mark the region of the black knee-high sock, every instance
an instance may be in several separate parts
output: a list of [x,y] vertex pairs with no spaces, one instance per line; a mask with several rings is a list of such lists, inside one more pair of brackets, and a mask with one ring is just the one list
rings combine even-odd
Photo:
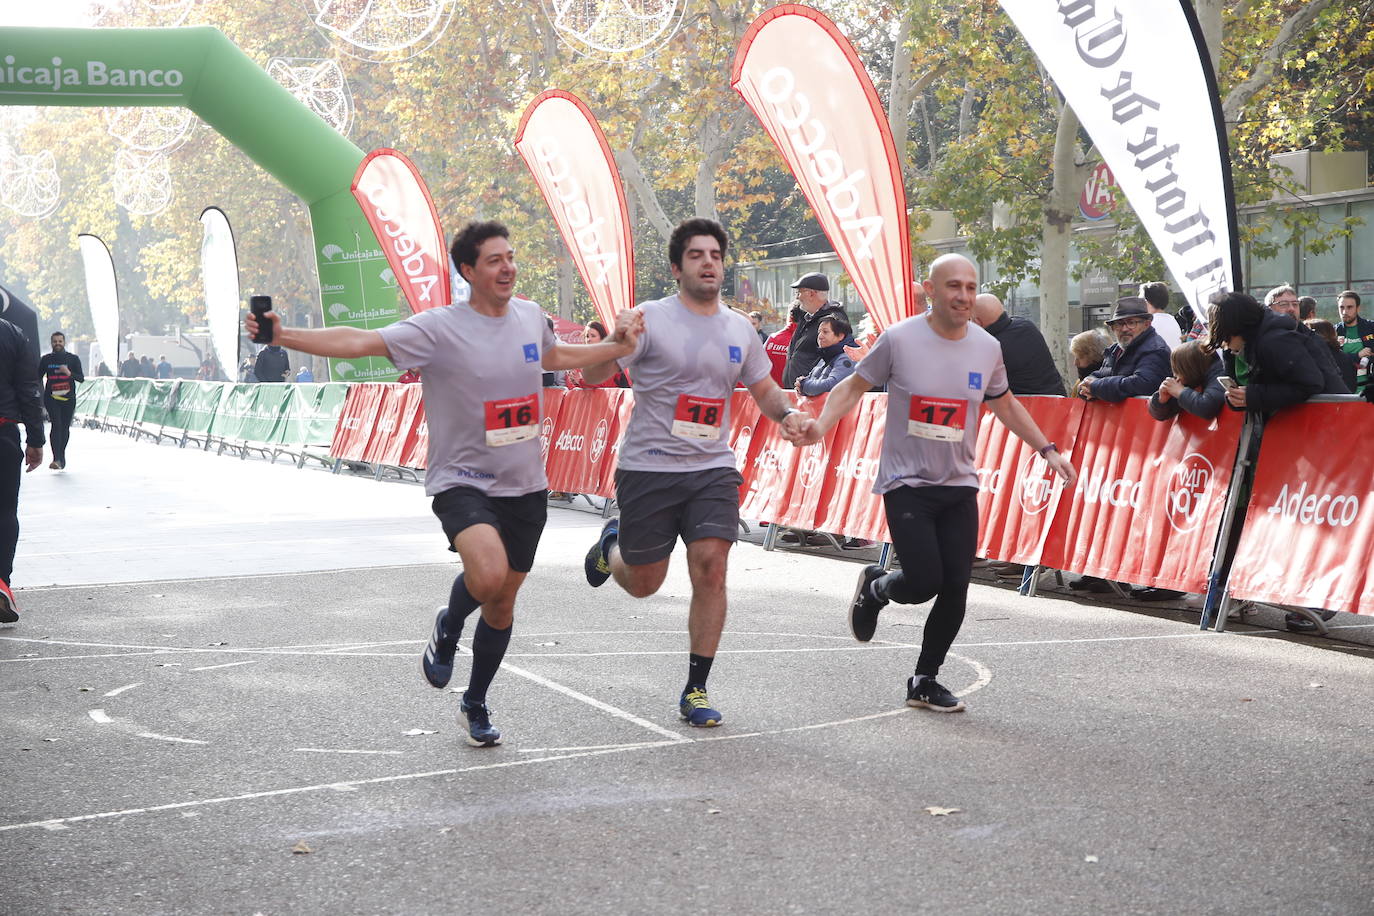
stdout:
[[464,699],[471,704],[485,704],[487,691],[501,663],[508,646],[513,626],[499,630],[491,627],[482,619],[475,627],[472,645],[473,661],[469,684]]
[[705,687],[713,662],[713,657],[708,657],[695,654],[689,654],[689,674],[686,688],[699,687]]
[[450,632],[461,630],[466,618],[479,606],[479,602],[471,596],[465,585],[464,575],[460,573],[455,579],[451,588],[446,618],[446,629]]

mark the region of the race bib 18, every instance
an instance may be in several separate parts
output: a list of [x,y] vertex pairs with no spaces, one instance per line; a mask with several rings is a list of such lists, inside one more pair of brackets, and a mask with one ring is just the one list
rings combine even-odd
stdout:
[[486,444],[498,447],[532,439],[539,435],[539,395],[535,393],[525,396],[484,402]]
[[931,440],[950,442],[962,441],[964,435],[969,401],[963,399],[931,398],[912,395],[909,413],[908,434]]
[[711,440],[719,440],[721,433],[721,426],[725,412],[725,400],[718,398],[710,398],[681,394],[677,401],[671,433],[681,438]]

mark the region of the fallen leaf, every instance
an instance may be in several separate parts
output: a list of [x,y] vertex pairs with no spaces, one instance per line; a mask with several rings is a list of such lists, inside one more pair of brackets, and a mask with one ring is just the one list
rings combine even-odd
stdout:
[[1253,698],[1242,698],[1241,697],[1240,702],[1253,702]]
[[1086,855],[1083,860],[1087,863],[1092,863],[1094,864],[1099,862],[1099,857],[1095,855]]
[[57,742],[61,740],[60,738],[50,737],[45,737],[43,740],[50,743]]
[[437,730],[428,730],[416,728],[402,732],[406,736],[420,736],[437,734]]
[[293,854],[309,854],[313,852],[312,848],[307,845],[304,840],[300,840],[291,850]]
[[722,813],[722,809],[710,808],[705,812],[709,815],[713,815]]
[[83,686],[78,688],[78,692],[90,692],[94,690],[94,688],[87,686]]
[[947,816],[953,813],[961,812],[963,810],[956,807],[950,807],[930,806],[923,809],[929,814],[933,816]]
[[1324,686],[1320,683],[1314,682],[1307,685],[1308,689],[1320,689]]

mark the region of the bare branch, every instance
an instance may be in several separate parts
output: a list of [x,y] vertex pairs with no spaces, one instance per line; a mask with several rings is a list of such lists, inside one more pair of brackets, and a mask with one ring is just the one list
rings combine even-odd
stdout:
[[672,230],[672,224],[658,199],[655,190],[644,173],[636,155],[631,150],[622,150],[615,153],[616,162],[630,191],[634,194],[653,227],[658,231],[665,242],[670,238]]

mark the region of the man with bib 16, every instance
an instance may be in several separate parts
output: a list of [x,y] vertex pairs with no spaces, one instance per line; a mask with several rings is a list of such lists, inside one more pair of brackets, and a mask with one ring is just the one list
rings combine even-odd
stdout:
[[[587,345],[558,344],[538,305],[513,296],[517,265],[506,227],[496,222],[468,223],[454,238],[450,255],[460,274],[472,287],[469,303],[432,308],[376,331],[341,327],[309,330],[282,326],[274,311],[266,313],[274,341],[293,350],[335,358],[386,357],[399,367],[419,369],[429,435],[425,487],[450,549],[459,554],[463,568],[451,587],[448,604],[439,609],[421,664],[425,680],[438,689],[449,684],[459,637],[467,617],[480,607],[480,619],[473,631],[471,675],[460,705],[469,744],[486,748],[501,743],[501,733],[491,724],[486,692],[502,661],[511,636],[515,597],[531,568],[547,515],[547,485],[540,444],[542,372],[613,365],[614,358],[632,352],[639,329],[638,317],[627,312],[610,341]],[[250,334],[257,334],[258,324],[250,314],[245,323]]]
[[902,569],[889,573],[872,564],[862,571],[849,611],[854,638],[867,642],[874,636],[880,611],[890,601],[913,605],[935,599],[925,625],[921,651],[913,676],[907,680],[906,704],[942,712],[961,712],[965,705],[935,679],[962,624],[978,534],[977,483],[974,462],[979,415],[982,405],[1039,454],[1068,485],[1077,474],[1009,390],[999,342],[971,320],[978,284],[975,266],[963,256],[951,254],[936,258],[923,285],[932,305],[926,314],[906,319],[886,329],[851,376],[833,389],[819,418],[785,426],[782,434],[799,447],[814,444],[874,386],[888,385],[888,409],[875,492],[883,496],[888,527]]
[[[685,545],[692,592],[688,624],[690,647],[687,682],[679,698],[679,715],[692,727],[718,726],[723,718],[707,698],[706,683],[725,622],[727,558],[738,532],[739,488],[742,482],[728,439],[731,391],[739,381],[746,387],[768,419],[799,424],[804,418],[770,376],[771,364],[750,321],[719,302],[727,240],[723,229],[715,221],[698,218],[681,222],[669,240],[670,266],[680,292],[664,299],[643,303],[632,311],[643,315],[643,329],[634,353],[618,361],[632,376],[636,401],[619,456],[615,488],[622,516],[609,520],[585,559],[585,575],[594,588],[611,578],[636,599],[653,595],[665,580],[671,555],[680,536]],[[609,376],[610,366],[584,372],[588,382],[594,384]]]

